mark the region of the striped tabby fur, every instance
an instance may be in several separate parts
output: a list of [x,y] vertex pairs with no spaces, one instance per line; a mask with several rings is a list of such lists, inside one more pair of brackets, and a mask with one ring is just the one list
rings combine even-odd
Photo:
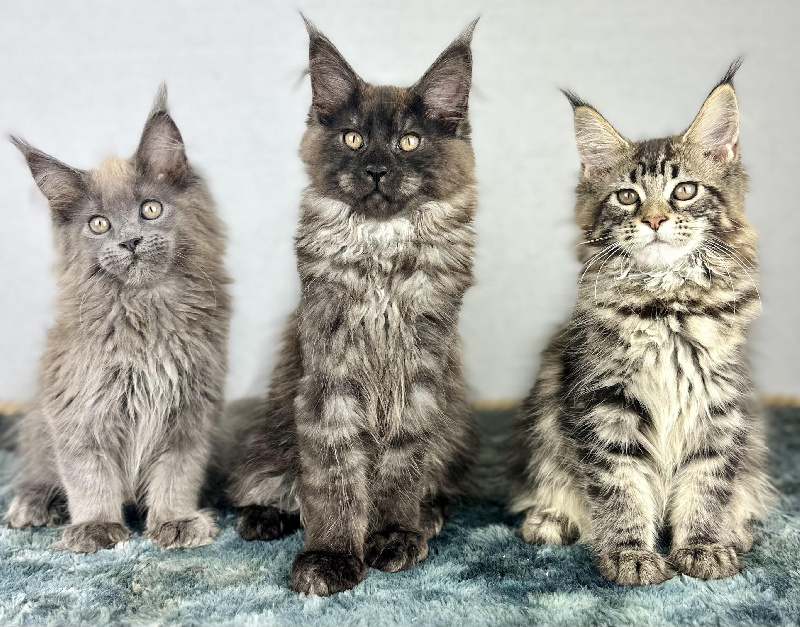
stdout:
[[[751,521],[764,513],[772,496],[765,471],[765,447],[760,416],[744,355],[747,326],[760,311],[756,235],[743,214],[748,179],[739,158],[737,102],[732,83],[736,63],[706,100],[694,123],[682,136],[632,143],[621,137],[595,110],[570,93],[582,170],[575,217],[585,236],[579,256],[584,263],[573,317],[544,350],[539,377],[518,417],[513,511],[526,512],[520,532],[528,542],[562,544],[578,539],[591,545],[596,566],[607,579],[623,584],[658,584],[670,575],[670,565],[682,573],[706,579],[730,576],[741,569],[737,555],[749,550],[753,540]],[[672,536],[668,560],[656,551],[662,529]],[[679,184],[696,183],[696,196],[686,200],[676,199]],[[634,197],[620,191],[635,191],[636,202],[622,204]]]

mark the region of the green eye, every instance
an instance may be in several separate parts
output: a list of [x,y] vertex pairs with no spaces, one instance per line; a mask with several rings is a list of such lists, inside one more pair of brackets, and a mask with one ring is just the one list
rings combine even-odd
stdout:
[[94,233],[98,234],[102,234],[107,232],[110,228],[110,223],[108,219],[103,216],[97,215],[91,217],[89,221],[89,227]]
[[697,185],[694,183],[688,182],[677,185],[673,191],[673,197],[678,200],[684,201],[689,200],[695,197],[697,193]]
[[625,189],[617,192],[617,197],[620,203],[624,205],[630,205],[635,203],[639,199],[639,195],[635,190],[631,189]]
[[153,220],[158,218],[162,214],[163,208],[160,202],[153,200],[149,200],[142,203],[140,213],[142,218],[149,220]]

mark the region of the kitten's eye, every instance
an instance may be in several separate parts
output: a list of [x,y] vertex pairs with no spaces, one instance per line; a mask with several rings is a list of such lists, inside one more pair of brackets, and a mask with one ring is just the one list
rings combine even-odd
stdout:
[[634,203],[639,199],[639,195],[635,190],[629,189],[625,189],[617,192],[617,197],[620,203],[624,205],[630,205]]
[[153,200],[149,200],[142,203],[140,211],[141,217],[147,220],[153,220],[157,218],[162,214],[163,208],[160,202]]
[[417,135],[411,134],[407,134],[401,138],[400,142],[400,146],[402,150],[409,152],[414,150],[418,147],[420,143],[420,139]]
[[108,219],[100,215],[96,215],[91,217],[88,224],[90,228],[94,233],[98,234],[102,234],[107,232],[110,228],[110,223]]
[[675,187],[672,194],[675,199],[683,201],[692,199],[697,195],[697,184],[688,182],[690,183],[681,183]]
[[359,149],[363,144],[363,140],[362,136],[358,132],[351,131],[344,134],[344,141],[347,146],[353,150]]

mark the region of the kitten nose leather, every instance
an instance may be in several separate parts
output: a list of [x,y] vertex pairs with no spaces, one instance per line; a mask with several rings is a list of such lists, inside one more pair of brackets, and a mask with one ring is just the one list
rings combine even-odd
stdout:
[[120,243],[120,246],[125,248],[131,251],[131,252],[135,252],[136,248],[141,241],[141,238],[134,238]]
[[657,231],[663,222],[667,221],[668,217],[661,215],[655,216],[650,216],[643,218],[643,222],[648,223],[652,230]]
[[369,165],[366,166],[366,170],[376,183],[378,183],[382,177],[386,175],[388,171],[388,168],[384,166]]

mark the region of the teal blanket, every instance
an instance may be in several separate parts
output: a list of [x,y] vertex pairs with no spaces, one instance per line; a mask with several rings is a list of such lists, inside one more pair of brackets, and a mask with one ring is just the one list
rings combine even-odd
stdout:
[[[287,588],[291,562],[303,543],[300,532],[275,542],[244,542],[235,532],[235,515],[220,511],[221,534],[212,546],[163,553],[138,534],[114,549],[83,556],[51,551],[49,547],[58,535],[58,530],[15,531],[0,527],[0,625],[14,625],[556,625],[800,625],[800,409],[783,408],[769,411],[773,475],[782,496],[780,508],[758,527],[754,550],[744,558],[742,575],[709,583],[679,575],[664,584],[645,588],[618,587],[603,580],[592,567],[586,547],[537,547],[526,544],[515,533],[516,518],[506,514],[499,504],[488,503],[457,509],[440,536],[431,542],[430,556],[417,568],[393,575],[371,570],[365,581],[353,590],[330,598],[309,598],[295,594]],[[12,451],[0,449],[0,511],[5,511],[10,498],[8,484],[16,461]],[[481,420],[496,423],[507,420],[507,413],[483,414]],[[141,532],[141,521],[132,520],[133,527]]]

